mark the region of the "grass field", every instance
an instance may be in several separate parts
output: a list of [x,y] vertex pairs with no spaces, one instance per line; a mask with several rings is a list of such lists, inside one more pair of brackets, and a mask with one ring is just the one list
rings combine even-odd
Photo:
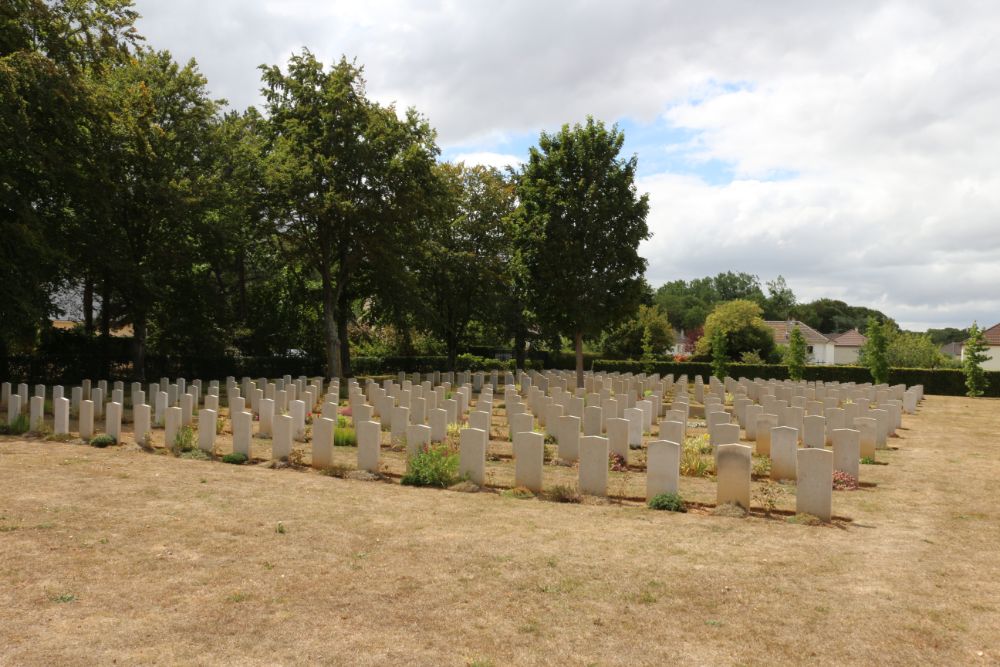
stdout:
[[[642,664],[997,664],[1000,660],[1000,400],[929,397],[879,459],[888,465],[862,466],[863,489],[834,492],[835,523],[825,526],[796,525],[779,518],[714,516],[709,509],[680,514],[650,511],[635,501],[572,505],[332,478],[310,471],[221,464],[152,454],[133,446],[96,449],[77,444],[0,438],[0,664],[414,664],[443,665]],[[711,505],[715,486],[710,480],[682,478],[684,497]],[[642,497],[642,474],[612,478],[612,494]],[[497,463],[496,482],[504,483],[507,464]],[[551,467],[545,475],[572,475],[572,470]],[[780,507],[795,507],[791,490]],[[337,451],[348,462],[354,450]]]

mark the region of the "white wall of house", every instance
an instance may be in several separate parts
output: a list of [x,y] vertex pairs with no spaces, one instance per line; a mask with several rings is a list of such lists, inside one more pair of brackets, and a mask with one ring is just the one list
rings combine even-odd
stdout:
[[810,363],[821,365],[830,365],[835,363],[835,346],[831,343],[812,345],[812,351],[809,355]]
[[[1000,346],[990,346],[985,353],[989,358],[980,365],[984,370],[991,371],[1000,371]],[[963,361],[964,359],[964,347],[963,349]]]
[[855,346],[835,346],[834,357],[834,363],[840,365],[846,365],[857,364],[859,360],[860,347]]

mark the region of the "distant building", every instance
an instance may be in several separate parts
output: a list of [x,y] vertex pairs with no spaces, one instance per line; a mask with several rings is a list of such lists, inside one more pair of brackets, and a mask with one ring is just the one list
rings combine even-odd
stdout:
[[962,355],[962,351],[964,346],[964,342],[952,342],[941,346],[940,350],[942,354],[951,359],[960,359]]
[[855,328],[841,334],[832,334],[828,335],[834,345],[834,364],[840,364],[849,365],[858,363],[861,349],[867,341],[866,337]]
[[772,331],[776,345],[785,346],[789,344],[791,331],[797,326],[802,333],[807,347],[807,364],[831,365],[835,363],[835,346],[831,340],[811,327],[802,322],[795,320],[785,321],[764,321]]
[[[1000,371],[1000,322],[984,331],[984,335],[988,348],[985,353],[988,358],[980,366],[985,370],[990,371]],[[964,344],[961,357],[964,361]]]

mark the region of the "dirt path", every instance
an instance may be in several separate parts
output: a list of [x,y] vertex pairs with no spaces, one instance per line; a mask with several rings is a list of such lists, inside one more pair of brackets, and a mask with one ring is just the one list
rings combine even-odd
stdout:
[[[996,508],[1000,463],[1000,401],[929,397],[916,417],[907,417],[896,450],[879,456],[889,465],[863,466],[863,478],[877,486],[834,494],[835,512],[853,520],[833,527],[807,527],[764,518],[733,519],[693,513],[678,515],[615,505],[565,505],[335,479],[312,473],[176,459],[124,448],[98,450],[78,445],[0,439],[0,664],[528,664],[1000,664],[1000,513]],[[682,492],[700,493],[705,480],[683,480]]]

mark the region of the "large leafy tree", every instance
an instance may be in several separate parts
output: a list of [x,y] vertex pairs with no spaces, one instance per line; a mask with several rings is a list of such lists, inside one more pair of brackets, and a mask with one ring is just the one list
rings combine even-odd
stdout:
[[638,254],[639,243],[650,236],[647,225],[648,195],[638,195],[635,183],[637,157],[621,158],[624,135],[615,125],[610,128],[590,117],[584,124],[564,125],[556,134],[541,133],[538,146],[530,149],[529,159],[518,176],[521,222],[527,244],[526,265],[531,281],[534,307],[543,326],[575,340],[577,383],[583,384],[583,338],[598,335],[603,329],[635,311],[643,292],[642,276],[647,262]]
[[349,358],[347,333],[353,299],[361,295],[355,280],[364,275],[383,279],[377,284],[385,289],[385,278],[403,269],[405,255],[414,237],[415,223],[427,206],[433,180],[432,167],[438,151],[433,130],[412,108],[400,119],[394,107],[380,105],[367,99],[362,68],[343,58],[328,69],[306,49],[292,56],[284,72],[277,66],[261,66],[266,106],[270,120],[266,180],[270,193],[270,214],[288,257],[307,266],[319,278],[324,350],[329,375],[344,376]]
[[725,339],[725,345],[729,358],[741,358],[744,353],[754,352],[766,361],[775,354],[775,344],[773,334],[762,318],[762,310],[758,304],[748,300],[737,300],[717,305],[706,320],[703,337],[697,343],[695,352],[697,356],[706,358],[715,356],[714,346],[720,335]]
[[0,366],[13,345],[31,343],[39,326],[51,314],[50,294],[66,279],[64,268],[73,268],[72,253],[77,248],[63,244],[65,222],[74,218],[93,192],[88,183],[88,137],[98,114],[88,74],[124,60],[130,46],[139,39],[133,27],[136,15],[127,0],[84,0],[73,2],[46,2],[42,0],[8,0],[0,5],[0,184],[0,318]]
[[465,339],[474,318],[484,322],[495,318],[493,293],[501,289],[505,268],[504,257],[508,243],[509,219],[515,208],[513,187],[498,170],[477,166],[445,164],[437,166],[441,191],[433,211],[422,228],[421,243],[413,248],[419,257],[410,287],[415,298],[409,301],[421,325],[443,340],[446,345],[449,369],[454,369],[459,346]]

